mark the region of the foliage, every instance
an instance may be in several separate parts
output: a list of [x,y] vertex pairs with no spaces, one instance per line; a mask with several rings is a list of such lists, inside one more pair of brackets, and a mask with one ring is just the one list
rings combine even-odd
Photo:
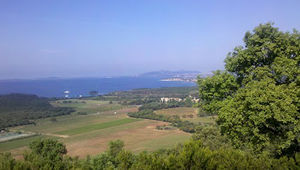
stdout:
[[204,79],[200,78],[198,80],[199,91],[199,95],[201,100],[200,106],[202,106],[201,108],[205,110],[207,112],[212,114],[216,114],[218,110],[222,107],[222,103],[224,99],[225,99],[229,96],[232,96],[238,88],[238,85],[235,79],[235,77],[227,72],[215,71],[213,76],[205,78]]
[[65,166],[63,162],[63,157],[67,152],[66,148],[64,144],[57,141],[58,140],[50,139],[40,139],[31,143],[29,147],[31,150],[31,152],[27,152],[24,154],[24,158],[25,162],[31,162],[32,164],[32,168],[43,169],[47,168],[50,169],[61,169]]
[[203,126],[197,126],[195,134],[193,134],[192,139],[194,140],[198,140],[202,141],[203,146],[210,148],[211,150],[215,150],[223,148],[232,148],[232,144],[230,142],[225,136],[221,135],[220,131],[218,126],[212,125],[205,125]]
[[192,104],[191,100],[184,100],[180,101],[170,100],[172,101],[161,103],[163,102],[152,102],[143,104],[140,108],[139,106],[139,111],[144,110],[157,110],[170,108],[181,107],[191,107],[193,106],[193,102]]
[[0,95],[0,129],[12,126],[22,125],[26,124],[35,123],[31,120],[42,118],[57,116],[62,115],[66,115],[71,113],[74,111],[72,108],[64,107],[54,107],[50,104],[48,99],[39,97],[35,95],[17,94],[11,94],[7,95]]
[[196,128],[196,124],[192,123],[193,122],[185,121],[181,120],[179,116],[175,115],[169,116],[171,115],[163,115],[154,113],[154,111],[149,109],[145,109],[138,112],[130,113],[128,113],[128,116],[136,118],[141,118],[154,120],[158,120],[166,122],[170,122],[172,126],[174,126],[185,132],[194,133]]
[[119,154],[118,153],[122,151],[124,146],[124,142],[120,140],[115,140],[117,141],[113,141],[109,142],[109,147],[108,154],[114,157],[115,157]]
[[[0,154],[0,168],[3,169],[82,169],[133,169],[145,169],[149,170],[166,169],[259,169],[265,170],[272,169],[299,169],[300,158],[300,154],[296,154],[295,158],[290,158],[284,157],[277,159],[271,158],[265,155],[255,155],[242,151],[229,148],[219,149],[212,150],[204,146],[200,140],[192,140],[184,144],[171,149],[160,150],[152,153],[142,152],[137,155],[123,149],[123,145],[121,141],[113,141],[108,151],[100,154],[92,158],[88,156],[85,160],[80,160],[76,157],[61,156],[65,154],[62,149],[63,144],[56,141],[42,141],[35,142],[39,149],[34,148],[31,152],[33,158],[39,158],[37,159],[14,160],[10,154]],[[52,160],[44,151],[48,151],[49,143],[50,142],[58,154],[53,154],[60,158]],[[37,150],[42,152],[36,152]]]
[[12,153],[0,153],[0,169],[4,169],[3,170],[5,169],[9,170],[14,168],[16,165],[16,160],[14,160],[14,159],[11,154]]
[[294,85],[275,85],[274,80],[270,79],[258,81],[253,81],[249,83],[243,88],[239,89],[237,93],[234,97],[227,100],[225,106],[220,111],[218,123],[220,124],[223,133],[232,139],[236,146],[240,147],[245,145],[250,148],[256,151],[261,151],[266,148],[276,155],[280,154],[292,146],[295,150],[292,152],[299,150],[298,142],[298,137],[300,129],[299,119],[300,117],[297,105],[298,100],[296,90]]
[[165,115],[157,114],[153,111],[162,109],[171,108],[185,106],[188,104],[184,102],[186,101],[177,102],[179,101],[171,101],[167,103],[162,103],[158,102],[148,103],[139,107],[139,111],[137,112],[132,113],[128,113],[128,116],[136,118],[141,118],[154,120],[158,120],[171,123],[171,125],[176,127],[185,132],[194,133],[196,128],[196,124],[192,123],[193,122],[185,121],[181,120],[179,116],[177,115]]
[[231,139],[232,143],[239,148],[248,148],[259,153],[266,151],[272,155],[278,156],[285,155],[291,156],[300,151],[299,141],[300,131],[300,121],[299,117],[300,105],[300,35],[295,29],[293,32],[281,32],[270,23],[260,25],[251,32],[246,33],[244,39],[244,46],[236,47],[232,53],[229,53],[225,61],[225,65],[226,71],[222,73],[218,72],[213,76],[205,79],[199,79],[200,100],[202,100],[202,109],[217,113],[219,118],[218,122],[221,128],[222,133]]
[[[285,33],[278,30],[278,28],[273,27],[271,23],[262,24],[257,27],[253,30],[253,33],[249,32],[245,33],[244,41],[245,45],[243,46],[236,47],[232,53],[229,53],[225,61],[226,70],[236,75],[239,83],[242,84],[244,79],[250,77],[248,76],[253,76],[255,70],[262,67],[265,67],[269,69],[269,73],[276,82],[276,84],[288,84],[295,81],[299,75],[300,69],[299,71],[300,49],[300,34],[295,30],[291,33],[287,32]],[[258,77],[258,75],[254,75],[254,77]]]
[[184,98],[188,96],[188,95],[192,95],[197,96],[197,87],[193,86],[195,87],[173,87],[153,88],[145,88],[135,89],[127,91],[123,91],[113,92],[106,95],[103,97],[108,96],[115,96],[121,98],[132,99],[143,98],[152,97],[156,98],[167,97],[171,97]]

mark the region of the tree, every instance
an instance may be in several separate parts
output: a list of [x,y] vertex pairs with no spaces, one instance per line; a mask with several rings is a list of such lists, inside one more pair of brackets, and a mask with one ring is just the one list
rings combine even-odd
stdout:
[[284,84],[294,82],[298,77],[300,72],[299,68],[300,54],[300,35],[298,31],[294,30],[293,29],[293,33],[286,32],[286,33],[279,31],[279,29],[274,27],[270,22],[266,24],[262,24],[255,28],[251,34],[251,32],[247,32],[244,37],[244,41],[245,45],[236,47],[233,52],[229,53],[225,61],[225,66],[226,70],[233,74],[237,76],[237,79],[240,84],[243,84],[243,80],[248,77],[253,75],[253,72],[258,68],[265,67],[269,68],[269,72],[277,84]]
[[[219,73],[207,78],[199,80],[200,99],[202,103],[201,107],[205,110],[218,113],[218,124],[220,125],[222,134],[226,135],[236,147],[246,147],[252,149],[257,152],[261,152],[267,150],[276,155],[293,155],[300,150],[299,142],[300,138],[300,117],[299,113],[300,109],[300,33],[295,30],[291,33],[288,32],[284,33],[270,23],[260,25],[251,32],[247,32],[244,37],[244,46],[239,46],[234,49],[232,53],[229,53],[225,60],[225,66],[226,70],[223,76]],[[222,79],[227,74],[228,81]]]
[[199,78],[198,81],[200,99],[200,105],[203,110],[207,112],[212,114],[216,114],[220,108],[222,104],[222,101],[228,97],[228,96],[232,96],[238,88],[235,77],[227,72],[215,71],[213,76],[205,78]]
[[121,169],[125,170],[130,169],[130,168],[134,162],[135,156],[134,158],[134,154],[130,153],[132,152],[122,150],[122,151],[119,152],[116,158],[118,165],[119,169]]
[[25,152],[24,155],[24,160],[32,165],[33,169],[64,169],[65,165],[63,161],[63,156],[67,153],[66,146],[62,143],[54,139],[40,139],[30,143],[29,147],[31,150],[31,152]]
[[14,160],[11,154],[12,153],[0,153],[0,169],[14,169],[14,167],[16,164],[16,160]]
[[299,114],[297,105],[294,103],[298,100],[296,90],[294,85],[276,85],[273,79],[266,79],[259,81],[253,81],[247,84],[245,88],[239,89],[234,97],[227,100],[225,105],[220,110],[219,118],[218,122],[221,128],[221,132],[229,137],[237,147],[243,147],[245,146],[256,151],[260,152],[267,149],[276,155],[280,155],[292,146],[295,150],[291,152],[296,152],[300,149],[298,145],[299,141],[298,137],[300,130]]
[[116,141],[112,141],[109,143],[109,147],[108,154],[112,156],[112,157],[116,157],[118,154],[118,153],[122,151],[124,147],[124,142],[120,140],[114,140]]
[[29,146],[33,153],[47,159],[51,160],[55,160],[57,159],[61,160],[64,154],[65,155],[67,153],[66,146],[62,143],[57,140],[53,139],[42,139],[34,141]]

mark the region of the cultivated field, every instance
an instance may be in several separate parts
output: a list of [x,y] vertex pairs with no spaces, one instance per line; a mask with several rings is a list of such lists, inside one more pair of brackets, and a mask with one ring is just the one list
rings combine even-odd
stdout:
[[[15,157],[20,157],[23,152],[31,141],[41,137],[57,138],[66,144],[69,156],[78,156],[82,158],[88,155],[95,155],[106,150],[108,142],[112,140],[120,139],[125,142],[125,148],[137,153],[145,150],[152,151],[163,148],[167,148],[183,142],[190,138],[190,134],[175,129],[171,130],[157,130],[155,126],[160,126],[168,123],[158,121],[139,119],[129,118],[126,113],[137,111],[137,107],[125,107],[114,103],[110,104],[105,101],[77,100],[72,100],[72,103],[63,103],[63,101],[55,102],[52,104],[62,106],[71,106],[76,108],[77,112],[71,115],[56,117],[55,119],[51,118],[43,119],[36,121],[36,125],[29,125],[12,128],[11,130],[37,133],[40,135],[6,142],[0,144],[0,152],[11,151]],[[78,112],[84,112],[87,113],[86,115],[78,114]]]
[[115,102],[110,103],[109,101],[90,100],[71,99],[69,100],[58,100],[50,103],[55,106],[71,107],[76,108],[77,112],[92,113],[107,111],[120,109],[123,107],[119,104],[118,104]]
[[179,107],[175,108],[163,109],[155,111],[155,113],[159,114],[170,115],[176,115],[180,116],[181,119],[190,121],[195,123],[210,124],[214,124],[217,117],[215,116],[211,116],[199,117],[197,116],[198,112],[198,110],[197,108],[187,107]]

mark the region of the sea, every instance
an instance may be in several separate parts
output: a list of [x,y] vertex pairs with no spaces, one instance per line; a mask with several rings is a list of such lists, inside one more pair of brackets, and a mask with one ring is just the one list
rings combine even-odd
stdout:
[[172,87],[197,86],[192,82],[161,81],[160,82],[160,78],[146,77],[115,77],[111,78],[72,78],[68,79],[56,78],[50,79],[24,80],[0,80],[0,94],[20,93],[27,94],[33,94],[37,95],[41,97],[63,97],[67,94],[70,98],[76,98],[82,96],[89,96],[89,91],[97,91],[101,94],[105,94],[116,91],[122,91],[135,89],[142,88],[149,88]]

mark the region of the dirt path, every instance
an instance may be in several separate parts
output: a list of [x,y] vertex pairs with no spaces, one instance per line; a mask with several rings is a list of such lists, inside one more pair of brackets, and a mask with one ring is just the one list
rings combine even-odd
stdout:
[[67,138],[71,136],[66,135],[62,135],[49,133],[41,133],[41,135],[51,136],[63,138]]

